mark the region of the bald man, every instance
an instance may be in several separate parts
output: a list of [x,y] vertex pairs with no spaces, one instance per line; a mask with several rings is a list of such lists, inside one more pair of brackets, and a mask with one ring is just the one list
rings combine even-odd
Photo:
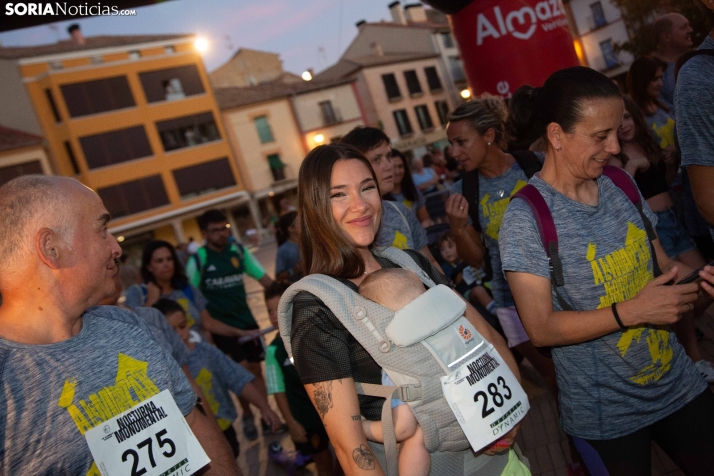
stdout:
[[668,13],[657,18],[653,24],[653,34],[656,47],[656,56],[667,64],[667,68],[664,72],[663,81],[663,87],[659,99],[668,107],[673,111],[675,83],[674,71],[677,60],[685,53],[691,50],[693,46],[691,35],[693,31],[687,18],[678,13]]
[[[226,442],[200,407],[196,407],[196,396],[175,360],[152,339],[149,327],[135,314],[112,306],[92,307],[115,290],[116,262],[122,251],[106,227],[110,217],[101,200],[94,192],[72,179],[31,175],[15,179],[0,188],[0,294],[0,446],[0,474],[65,475],[100,475],[89,447],[90,429],[102,425],[105,434],[98,444],[115,449],[110,422],[114,416],[134,408],[134,415],[146,415],[150,405],[162,398],[159,393],[167,389],[182,414],[171,418],[185,420],[212,461],[207,474],[240,474]],[[151,426],[152,435],[133,449],[122,446],[120,452],[101,461],[115,461],[128,474],[141,468],[166,471],[167,457],[184,454],[185,449],[166,438],[175,431],[186,433],[185,423],[179,421],[179,430],[164,424],[172,420],[168,417],[161,425]],[[136,418],[144,423],[155,422],[156,417]],[[153,432],[157,432],[155,446],[152,454]]]

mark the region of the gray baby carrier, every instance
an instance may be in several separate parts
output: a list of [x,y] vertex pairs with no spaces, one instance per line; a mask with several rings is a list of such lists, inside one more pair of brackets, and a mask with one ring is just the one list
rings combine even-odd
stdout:
[[[437,286],[406,252],[390,247],[375,253],[415,273],[428,288],[428,292],[396,313],[361,296],[337,280],[325,275],[309,275],[291,286],[281,298],[278,311],[279,329],[288,354],[292,359],[291,336],[293,298],[298,292],[307,291],[319,298],[334,314],[392,380],[396,386],[388,386],[355,382],[359,394],[386,398],[382,413],[384,444],[368,442],[388,476],[398,475],[398,452],[392,419],[391,398],[397,398],[407,402],[422,428],[426,449],[432,454],[431,476],[461,475],[496,476],[501,474],[507,462],[508,452],[493,456],[481,455],[476,457],[456,418],[443,395],[440,378],[450,372],[449,368],[465,359],[484,341],[464,316],[465,302],[448,299],[435,299],[434,294],[454,292],[444,285]],[[467,347],[458,331],[469,328],[474,337]],[[430,299],[420,299],[431,293]],[[521,459],[520,451],[514,446]]]

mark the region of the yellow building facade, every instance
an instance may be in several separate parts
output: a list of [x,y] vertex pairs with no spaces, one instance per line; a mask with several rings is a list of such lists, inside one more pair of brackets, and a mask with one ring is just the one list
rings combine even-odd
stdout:
[[175,243],[197,234],[194,217],[209,208],[228,209],[245,202],[247,197],[201,57],[193,45],[195,38],[191,35],[168,36],[90,37],[79,42],[65,41],[52,45],[21,48],[0,48],[3,69],[11,62],[18,69],[54,163],[55,173],[76,178],[99,193],[113,217],[109,228],[117,235],[128,237],[151,231]]

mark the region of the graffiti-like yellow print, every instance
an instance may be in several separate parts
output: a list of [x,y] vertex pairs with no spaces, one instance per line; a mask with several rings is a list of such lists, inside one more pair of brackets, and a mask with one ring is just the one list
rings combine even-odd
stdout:
[[486,193],[480,201],[482,213],[488,224],[485,228],[486,235],[497,241],[504,214],[510,201],[512,195],[516,193],[528,183],[522,180],[518,180],[512,191],[507,196],[491,201],[491,195]]

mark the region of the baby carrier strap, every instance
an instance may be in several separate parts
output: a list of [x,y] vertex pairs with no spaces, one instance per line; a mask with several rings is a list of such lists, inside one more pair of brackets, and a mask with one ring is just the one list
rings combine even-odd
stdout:
[[[529,184],[519,190],[511,199],[519,198],[524,201],[530,208],[536,221],[542,244],[548,258],[551,284],[559,304],[563,310],[573,310],[572,306],[567,303],[560,293],[558,288],[564,286],[564,278],[562,264],[558,251],[558,239],[557,232],[552,215],[539,190],[534,185]],[[643,222],[647,234],[653,265],[653,273],[656,278],[662,274],[658,264],[652,241],[657,237],[651,222],[644,212],[641,197],[635,184],[625,171],[617,167],[608,165],[604,167],[603,174],[609,178],[615,186],[619,188],[636,208]]]

